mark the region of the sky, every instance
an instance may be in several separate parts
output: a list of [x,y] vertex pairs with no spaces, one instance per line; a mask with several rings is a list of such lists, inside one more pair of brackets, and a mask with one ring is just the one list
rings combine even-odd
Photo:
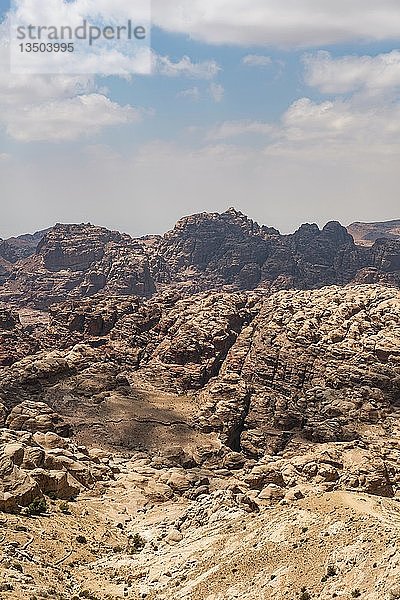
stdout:
[[[379,221],[399,218],[400,140],[400,3],[396,0],[178,0],[152,0],[151,74],[90,75],[20,75],[10,72],[7,23],[10,5],[0,0],[0,238],[45,228],[57,222],[90,222],[136,235],[166,232],[181,216],[204,211],[221,212],[233,206],[259,222],[290,233],[304,222],[324,223],[333,219],[348,224],[354,221]],[[106,14],[129,18],[131,3],[124,0],[96,0],[96,6]],[[63,0],[46,0],[43,5],[62,10]],[[95,0],[74,0],[80,10]],[[28,6],[33,0],[15,0]]]

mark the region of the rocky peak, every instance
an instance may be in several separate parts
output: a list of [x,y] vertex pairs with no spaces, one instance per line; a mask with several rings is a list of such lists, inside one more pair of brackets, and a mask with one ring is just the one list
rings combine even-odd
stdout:
[[330,221],[321,230],[317,224],[304,224],[290,237],[294,240],[296,244],[301,245],[303,242],[308,243],[313,240],[315,241],[324,240],[328,241],[335,246],[338,247],[342,245],[355,245],[352,236],[348,233],[346,228],[336,221]]
[[91,264],[102,259],[104,255],[107,244],[114,243],[122,245],[131,240],[130,236],[114,231],[107,230],[106,228],[94,226],[90,224],[61,224],[57,223],[43,238],[37,247],[36,254],[42,258],[45,268],[51,271],[57,271],[65,269],[69,269],[75,271],[83,271],[89,268]]
[[151,276],[147,257],[141,244],[126,234],[87,224],[56,224],[40,241],[34,255],[23,261],[19,261],[15,266],[14,283],[9,278],[9,288],[3,292],[6,297],[21,297],[25,304],[28,300],[35,308],[44,309],[56,302],[91,296],[99,292],[109,295],[127,295],[150,296],[155,292],[155,286]]
[[322,233],[329,239],[338,246],[347,244],[352,246],[354,245],[354,241],[352,237],[348,232],[346,228],[342,226],[339,222],[335,221],[329,221],[323,228]]

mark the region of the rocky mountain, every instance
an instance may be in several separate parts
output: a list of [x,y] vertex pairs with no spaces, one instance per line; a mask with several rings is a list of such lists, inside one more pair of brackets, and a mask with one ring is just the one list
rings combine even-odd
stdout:
[[359,222],[352,223],[348,228],[348,232],[352,235],[357,245],[371,247],[377,239],[400,240],[400,220],[391,220],[393,221],[367,223]]
[[6,280],[6,284],[0,292],[0,297],[7,301],[12,300],[19,305],[31,304],[40,309],[49,307],[54,302],[92,295],[101,290],[105,294],[117,294],[148,296],[155,292],[155,287],[150,274],[147,258],[140,244],[127,235],[87,224],[77,225],[64,225],[58,224],[44,235],[31,256],[14,264],[11,275]]
[[259,225],[238,211],[230,209],[224,213],[203,213],[181,219],[171,231],[162,236],[150,236],[135,240],[128,235],[87,224],[75,225],[56,225],[41,238],[33,254],[20,260],[3,249],[3,258],[0,264],[0,298],[17,306],[27,304],[40,309],[48,308],[52,303],[88,297],[100,292],[104,295],[133,295],[147,297],[167,289],[177,289],[188,295],[207,290],[241,291],[262,288],[274,291],[282,289],[315,289],[330,285],[344,285],[350,283],[379,283],[399,286],[400,280],[400,240],[377,240],[371,248],[363,248],[355,244],[351,235],[338,222],[330,222],[321,231],[316,224],[304,224],[293,235],[281,235],[276,229]]

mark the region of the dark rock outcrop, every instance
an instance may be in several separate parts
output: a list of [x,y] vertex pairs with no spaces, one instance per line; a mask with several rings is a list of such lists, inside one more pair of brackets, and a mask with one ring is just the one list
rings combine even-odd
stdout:
[[[316,224],[304,224],[292,235],[282,235],[273,228],[262,227],[233,208],[223,213],[203,213],[181,219],[172,231],[159,238],[146,239],[142,243],[148,256],[153,276],[159,287],[174,285],[189,294],[209,289],[249,290],[261,287],[275,291],[281,289],[315,289],[328,285],[344,285],[357,280],[358,272],[363,269],[375,267],[378,273],[377,282],[399,284],[397,260],[400,260],[400,254],[385,241],[380,251],[377,246],[370,251],[355,245],[353,238],[339,222],[329,222],[321,231]],[[383,263],[379,258],[382,253],[386,256]],[[386,274],[395,273],[391,279]]]
[[5,307],[0,305],[0,366],[10,365],[14,362],[38,350],[39,344],[29,333],[25,331],[20,322],[18,314],[15,310],[10,310]]

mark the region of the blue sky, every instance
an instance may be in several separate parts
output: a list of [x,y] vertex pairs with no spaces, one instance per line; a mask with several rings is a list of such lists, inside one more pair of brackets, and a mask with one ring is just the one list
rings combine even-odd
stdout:
[[[4,47],[0,77],[0,174],[3,189],[0,237],[48,226],[57,221],[89,221],[139,234],[166,231],[181,215],[206,210],[221,211],[233,205],[261,222],[290,232],[304,221],[324,222],[332,218],[344,222],[398,218],[398,162],[400,150],[400,52],[394,24],[400,25],[400,6],[391,0],[374,4],[371,14],[359,0],[339,0],[334,4],[325,0],[289,0],[282,15],[276,0],[235,0],[228,15],[223,0],[213,0],[208,13],[201,10],[208,2],[181,0],[167,13],[159,0],[155,0],[155,21],[152,33],[153,74],[130,77],[18,75],[9,72]],[[188,23],[172,10],[179,4],[198,8]],[[8,4],[0,0],[2,19],[6,16]],[[316,6],[325,9],[316,15]]]

